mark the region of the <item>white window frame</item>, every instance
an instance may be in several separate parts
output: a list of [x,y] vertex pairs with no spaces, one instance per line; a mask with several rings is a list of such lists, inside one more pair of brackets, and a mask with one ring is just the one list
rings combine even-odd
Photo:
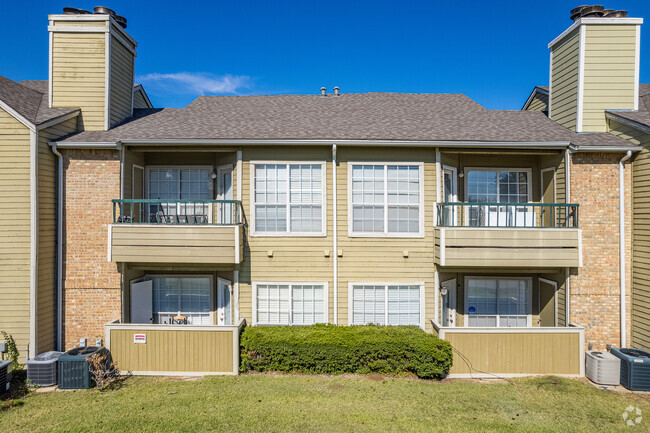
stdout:
[[388,325],[388,293],[387,286],[419,286],[420,290],[420,304],[419,308],[420,320],[419,327],[424,330],[426,321],[425,318],[425,281],[397,282],[380,282],[350,281],[348,283],[348,326],[355,325],[353,322],[353,286],[383,286],[386,288],[385,293],[386,298],[385,301],[386,308],[385,309],[385,326],[399,326],[397,325]]
[[[210,278],[210,310],[209,315],[210,319],[210,323],[215,324],[215,318],[216,302],[215,295],[217,289],[215,283],[214,275],[210,274],[146,274],[141,280],[153,280],[153,278]],[[156,314],[153,310],[153,287],[152,290],[152,316]],[[208,326],[206,325],[195,325],[198,326]]]
[[[308,325],[293,325],[293,311],[291,303],[292,299],[292,286],[308,285],[323,286],[324,304],[324,319],[323,323],[329,323],[329,283],[325,281],[252,281],[252,326],[310,326]],[[276,324],[262,323],[258,322],[257,311],[257,300],[258,286],[261,285],[288,285],[290,293],[289,320],[289,324]]]
[[[327,173],[327,165],[326,161],[271,161],[258,160],[249,162],[250,174],[250,195],[251,219],[250,236],[257,237],[325,237],[327,224],[327,187],[326,183]],[[321,218],[322,224],[320,232],[305,232],[291,231],[290,218],[290,174],[289,165],[321,165],[322,181],[321,179],[322,190],[321,196],[322,200],[321,204],[322,214]],[[286,214],[287,222],[287,230],[283,232],[267,232],[257,231],[256,226],[256,220],[255,181],[255,170],[257,165],[287,165],[287,210]]]
[[[193,169],[198,170],[202,169],[207,170],[213,170],[213,166],[209,165],[147,165],[145,168],[145,195],[146,199],[151,199],[150,194],[149,186],[150,180],[150,173],[151,169],[168,169],[185,170],[189,170]],[[210,184],[210,189],[212,192],[212,200],[214,197],[214,181],[211,179],[209,179],[208,184]],[[160,200],[166,200],[165,198]],[[173,199],[168,199],[171,201]],[[180,177],[179,182],[180,184]]]
[[[501,167],[465,167],[464,170],[466,180],[469,172],[473,171],[496,172],[527,172],[527,190],[526,194],[529,200],[525,203],[531,203],[533,199],[532,198],[532,168]],[[468,202],[468,192],[469,182],[465,180],[464,185],[464,198],[465,202]],[[498,175],[497,178],[497,201],[499,198],[499,190]],[[480,205],[480,202],[475,203]]]
[[502,277],[491,275],[493,276],[475,276],[473,275],[464,277],[464,301],[463,312],[464,314],[463,327],[471,327],[469,326],[468,297],[468,284],[470,280],[526,280],[528,285],[527,302],[527,309],[526,313],[527,319],[527,323],[526,327],[500,327],[500,314],[498,314],[498,291],[497,294],[497,312],[496,316],[497,318],[496,322],[497,326],[493,327],[478,327],[482,329],[509,328],[528,328],[532,327],[532,305],[533,279],[532,277]]
[[[389,238],[424,238],[424,162],[365,162],[347,161],[348,171],[347,175],[348,211],[348,237],[354,238],[355,237],[378,238],[386,237]],[[419,228],[418,232],[410,233],[388,233],[388,214],[387,210],[388,204],[387,196],[388,192],[387,187],[387,178],[386,173],[388,165],[395,166],[417,166],[419,170]],[[366,166],[379,166],[383,165],[385,173],[384,180],[384,232],[355,232],[353,229],[353,214],[352,191],[352,168],[359,165]]]

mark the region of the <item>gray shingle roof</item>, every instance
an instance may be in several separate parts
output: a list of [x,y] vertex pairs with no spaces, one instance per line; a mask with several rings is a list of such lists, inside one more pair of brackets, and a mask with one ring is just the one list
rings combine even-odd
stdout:
[[59,108],[49,108],[48,99],[48,81],[26,81],[16,82],[0,75],[0,100],[6,104],[23,117],[30,122],[37,125],[63,115],[77,111],[77,109]]
[[606,112],[645,126],[650,128],[650,84],[639,84],[639,92],[638,111],[626,111],[610,110]]
[[550,120],[541,112],[489,110],[462,94],[423,94],[367,93],[363,94],[343,94],[339,96],[300,95],[250,96],[202,96],[183,109],[136,110],[134,117],[106,132],[96,131],[81,132],[65,139],[60,142],[115,142],[121,140],[209,139],[342,140],[462,141],[501,142],[541,142],[564,141],[585,146],[597,144],[609,146],[628,147],[628,142],[608,134],[577,134]]

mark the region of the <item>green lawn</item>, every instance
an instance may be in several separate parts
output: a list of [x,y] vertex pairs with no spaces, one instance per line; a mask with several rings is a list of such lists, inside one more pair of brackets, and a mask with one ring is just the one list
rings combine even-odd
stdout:
[[[9,432],[60,431],[152,431],[301,432],[411,431],[416,432],[443,431],[526,431],[531,432],[582,431],[587,432],[650,431],[650,397],[628,394],[618,394],[596,388],[581,381],[555,378],[516,379],[508,383],[476,383],[469,381],[430,382],[405,378],[384,378],[357,376],[305,376],[242,375],[235,377],[208,377],[195,381],[137,377],[126,379],[121,389],[102,393],[92,390],[31,394],[23,399],[24,404],[0,412],[0,430]],[[646,418],[637,427],[626,427],[621,414],[630,405],[640,408]]]

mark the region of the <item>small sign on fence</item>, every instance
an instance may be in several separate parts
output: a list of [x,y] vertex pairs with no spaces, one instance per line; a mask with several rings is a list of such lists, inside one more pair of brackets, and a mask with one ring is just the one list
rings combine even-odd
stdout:
[[146,334],[134,334],[134,343],[137,344],[146,344]]

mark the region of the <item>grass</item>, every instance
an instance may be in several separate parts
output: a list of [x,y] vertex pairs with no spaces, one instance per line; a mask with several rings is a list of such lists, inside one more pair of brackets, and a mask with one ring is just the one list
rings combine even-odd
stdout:
[[[383,378],[375,376],[327,376],[250,374],[233,377],[208,377],[195,381],[182,381],[165,378],[131,377],[119,389],[101,393],[95,390],[70,391],[28,395],[14,405],[3,402],[7,407],[0,411],[0,423],[3,431],[21,432],[56,431],[157,431],[297,432],[432,431],[510,431],[533,432],[582,431],[587,432],[648,431],[650,424],[650,397],[615,393],[596,388],[581,381],[551,377],[520,379],[497,383],[462,381],[431,382],[406,378]],[[621,414],[630,405],[641,408],[646,417],[637,428],[626,427]]]

